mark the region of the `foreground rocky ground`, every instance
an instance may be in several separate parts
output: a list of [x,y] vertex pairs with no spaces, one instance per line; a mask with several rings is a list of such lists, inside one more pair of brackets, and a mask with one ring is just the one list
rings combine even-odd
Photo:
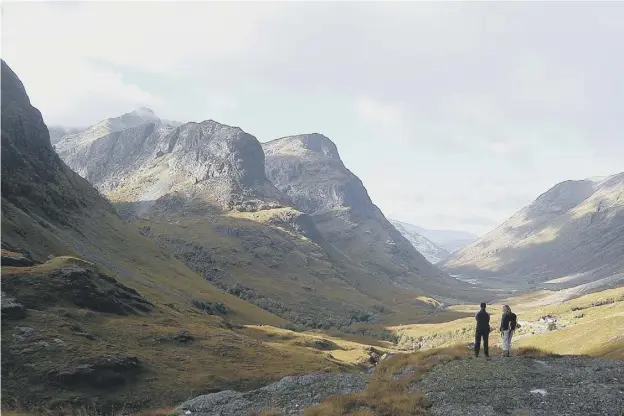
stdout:
[[[624,361],[569,356],[564,357],[493,357],[489,359],[464,358],[437,365],[416,382],[411,382],[406,394],[413,395],[424,393],[430,406],[428,410],[432,415],[449,416],[553,416],[622,416],[624,407]],[[320,403],[331,396],[361,392],[372,378],[366,375],[350,374],[329,374],[318,373],[301,376],[288,377],[260,389],[245,393],[226,391],[197,397],[184,403],[178,409],[180,415],[227,416],[254,414],[271,409],[271,414],[294,415],[303,415],[305,408]],[[410,377],[418,371],[418,366],[411,365],[393,372],[392,380],[396,381]],[[350,408],[377,414],[376,409],[361,401]],[[422,414],[426,408],[410,409],[398,414]],[[314,414],[334,414],[319,412]]]
[[432,404],[431,412],[435,415],[454,416],[483,416],[506,415],[521,416],[573,415],[620,416],[624,415],[624,361],[571,357],[551,357],[529,358],[518,357],[481,359],[464,359],[437,366],[411,389],[424,392]]
[[270,384],[262,388],[245,393],[241,393],[233,391],[224,391],[217,393],[200,396],[190,400],[181,405],[179,409],[181,414],[197,416],[235,416],[252,414],[268,409],[276,409],[289,416],[302,414],[304,408],[322,402],[332,395],[353,393],[363,390],[366,385],[364,378],[358,374],[346,373],[335,373],[331,374],[319,373],[305,375],[286,377],[275,383]]

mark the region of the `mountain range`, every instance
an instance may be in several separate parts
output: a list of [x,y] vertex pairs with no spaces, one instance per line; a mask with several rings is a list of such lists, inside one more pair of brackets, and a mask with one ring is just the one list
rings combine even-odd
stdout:
[[428,310],[429,304],[414,299],[426,293],[447,302],[474,296],[471,288],[461,284],[432,265],[390,224],[370,199],[361,181],[344,166],[334,143],[325,136],[313,134],[282,138],[262,145],[256,138],[240,129],[211,121],[185,123],[176,127],[158,118],[150,109],[140,109],[118,117],[107,119],[81,132],[65,137],[54,146],[62,159],[111,201],[121,215],[200,274],[223,289],[296,323],[310,327],[340,327],[349,322],[350,316],[385,315],[387,319],[396,319],[404,313],[417,316]]

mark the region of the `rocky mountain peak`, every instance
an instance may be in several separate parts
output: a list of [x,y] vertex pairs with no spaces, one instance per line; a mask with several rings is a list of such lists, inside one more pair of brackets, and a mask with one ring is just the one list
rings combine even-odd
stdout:
[[373,215],[378,210],[372,203],[361,181],[345,167],[340,158],[335,144],[328,138],[320,134],[306,134],[286,137],[262,144],[266,157],[266,170],[267,176],[277,188],[288,194],[296,205],[306,213],[318,213],[329,210],[344,208],[350,209],[354,213],[365,215]]
[[168,136],[164,140],[167,146],[166,153],[170,154],[173,161],[173,168],[177,170],[183,170],[197,181],[201,181],[226,175],[232,175],[247,184],[251,184],[258,181],[266,181],[264,166],[265,157],[261,145],[256,138],[237,127],[229,126],[210,120],[199,123],[187,123],[177,128]]
[[160,122],[160,120],[151,109],[145,107],[141,107],[130,112],[117,117],[106,119],[104,122],[112,128],[112,131],[117,131],[125,128],[129,128],[141,125],[143,124]]
[[330,139],[323,135],[318,133],[312,133],[285,137],[264,144],[264,148],[267,155],[278,153],[290,153],[294,155],[305,155],[309,157],[319,157],[332,160],[340,161],[340,157],[336,145]]
[[268,202],[270,206],[278,205],[282,195],[269,183],[264,170],[265,157],[262,147],[256,138],[239,128],[222,124],[212,120],[186,123],[176,127],[161,121],[148,109],[142,108],[113,119],[108,119],[78,134],[61,140],[56,147],[59,154],[74,170],[87,179],[102,192],[117,201],[141,203],[141,212],[146,213],[146,205],[151,210],[158,199],[176,193],[178,199],[199,201],[224,209],[246,206],[252,201],[254,206]]

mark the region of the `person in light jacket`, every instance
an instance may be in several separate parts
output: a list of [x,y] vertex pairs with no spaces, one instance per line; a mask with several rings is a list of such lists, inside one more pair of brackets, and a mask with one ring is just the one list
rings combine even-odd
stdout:
[[517,325],[517,316],[513,313],[508,305],[503,305],[503,314],[502,316],[500,330],[502,338],[502,342],[503,356],[509,357],[510,353],[511,345],[512,338]]

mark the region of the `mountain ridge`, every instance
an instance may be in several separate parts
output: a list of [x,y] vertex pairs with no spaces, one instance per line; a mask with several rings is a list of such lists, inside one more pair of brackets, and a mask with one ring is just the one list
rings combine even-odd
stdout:
[[520,210],[498,227],[440,264],[447,271],[475,276],[527,276],[541,280],[555,279],[573,275],[586,275],[585,279],[606,277],[624,269],[624,199],[624,172],[599,181],[583,180],[561,182],[539,196],[530,204]]

